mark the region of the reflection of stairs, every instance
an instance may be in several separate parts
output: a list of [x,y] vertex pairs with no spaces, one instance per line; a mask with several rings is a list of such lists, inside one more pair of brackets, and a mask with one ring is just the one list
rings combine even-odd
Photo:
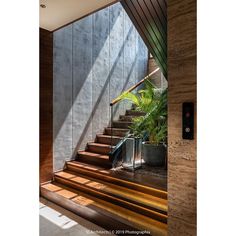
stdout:
[[132,229],[147,230],[151,231],[151,235],[166,235],[167,209],[167,192],[146,186],[136,182],[132,182],[126,179],[115,176],[108,170],[103,168],[82,163],[76,161],[66,162],[66,168],[62,171],[58,172],[54,174],[54,181],[41,186],[41,195],[51,201],[97,224],[106,229]]
[[[41,196],[71,211],[96,224],[108,230],[146,230],[151,232],[151,235],[167,235],[167,192],[129,180],[130,179],[109,169],[113,164],[109,161],[109,152],[126,134],[130,125],[133,116],[143,115],[133,110],[127,110],[125,115],[121,116],[118,121],[114,122],[112,132],[113,137],[111,139],[111,128],[108,127],[104,129],[104,134],[97,134],[95,141],[87,144],[86,150],[82,151],[78,151],[78,156],[76,161],[67,162],[64,170],[54,173],[54,177],[52,182],[41,185]],[[127,232],[123,233],[121,231],[120,235],[134,235]]]
[[129,126],[132,124],[131,119],[132,121],[132,117],[136,116],[143,115],[143,113],[132,110],[127,110],[125,115],[120,116],[119,120],[113,122],[113,128],[108,127],[104,129],[104,133],[102,134],[97,134],[95,141],[96,142],[91,142],[87,144],[86,150],[82,151],[78,151],[77,160],[84,163],[94,164],[108,168],[112,167],[111,159],[110,161],[109,158],[109,153],[114,147],[125,135],[129,130]]

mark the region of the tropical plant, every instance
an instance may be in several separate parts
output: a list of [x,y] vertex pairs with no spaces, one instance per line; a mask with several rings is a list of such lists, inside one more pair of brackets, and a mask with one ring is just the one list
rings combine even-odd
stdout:
[[144,138],[148,137],[149,142],[158,144],[161,143],[166,143],[167,133],[167,90],[163,91],[157,88],[147,79],[145,82],[145,88],[140,90],[135,93],[131,92],[126,92],[120,95],[120,99],[125,100],[129,100],[135,105],[135,109],[146,113],[146,115],[138,117],[132,119],[133,123],[130,127],[132,132],[135,137],[139,137]]

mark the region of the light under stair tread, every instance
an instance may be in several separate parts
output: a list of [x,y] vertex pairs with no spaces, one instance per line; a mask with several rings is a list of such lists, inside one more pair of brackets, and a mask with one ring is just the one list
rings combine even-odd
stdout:
[[[167,225],[164,223],[158,221],[151,218],[129,210],[125,208],[111,203],[82,192],[61,184],[55,183],[50,184],[61,188],[63,190],[56,191],[52,191],[48,190],[46,185],[41,186],[41,189],[52,192],[56,199],[58,194],[59,195],[67,200],[71,201],[79,205],[87,207],[94,210],[100,210],[104,214],[110,215],[114,219],[119,220],[123,223],[127,223],[133,227],[139,228],[137,229],[142,230],[148,229],[155,235],[166,235],[167,229]],[[51,197],[52,199],[52,194]]]
[[114,183],[114,182],[118,183],[122,186],[129,186],[130,188],[137,189],[141,189],[146,192],[150,192],[154,193],[155,196],[163,196],[167,199],[167,191],[166,191],[162,189],[157,189],[150,186],[144,185],[142,183],[136,182],[132,180],[129,180],[123,176],[117,176],[117,175],[113,170],[109,170],[91,164],[87,164],[81,163],[77,161],[71,161],[67,162],[68,167],[69,166],[74,166],[73,171],[78,170],[76,171],[81,171],[87,175],[91,176],[98,179],[98,178],[103,180],[107,182]]
[[106,134],[97,134],[97,138],[98,137],[112,138],[110,137],[120,139],[122,138],[119,136],[113,136]]
[[109,156],[107,155],[97,153],[86,151],[78,151],[78,154],[85,156],[99,158],[109,160]]
[[116,146],[112,146],[108,144],[99,143],[95,142],[89,142],[88,145],[101,147],[108,148],[113,148]]
[[115,197],[120,197],[126,201],[132,200],[131,201],[144,206],[159,210],[163,212],[167,212],[167,200],[156,197],[149,194],[144,193],[134,190],[123,187],[97,179],[80,174],[72,172],[64,171],[59,172],[55,173],[55,176],[58,176],[75,182],[86,187],[108,194]]

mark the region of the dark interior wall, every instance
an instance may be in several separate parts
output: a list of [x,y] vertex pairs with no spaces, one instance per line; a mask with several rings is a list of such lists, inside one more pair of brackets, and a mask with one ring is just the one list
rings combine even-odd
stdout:
[[53,130],[53,116],[52,118],[53,110],[53,34],[46,30],[40,28],[40,183],[50,180],[52,176],[53,156],[52,158]]
[[193,102],[196,108],[196,0],[168,0],[168,77],[168,235],[173,236],[179,235],[183,236],[187,235],[191,236],[196,235],[196,162],[196,109],[195,111],[195,129],[194,140],[186,140],[182,139],[182,102]]

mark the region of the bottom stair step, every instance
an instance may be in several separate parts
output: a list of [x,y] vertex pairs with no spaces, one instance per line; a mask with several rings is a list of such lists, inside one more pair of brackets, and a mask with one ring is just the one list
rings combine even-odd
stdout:
[[[162,236],[167,235],[167,226],[166,224],[137,213],[103,200],[79,191],[61,184],[57,183],[50,183],[41,186],[41,196],[67,209],[104,228],[108,230],[146,230],[151,232],[151,235]],[[125,235],[129,235],[127,232]]]
[[90,194],[95,194],[96,197],[99,197],[108,201],[116,202],[118,204],[125,205],[130,209],[134,209],[137,204],[136,210],[138,210],[144,214],[149,214],[146,216],[149,216],[165,223],[167,222],[167,200],[156,197],[148,194],[110,183],[87,176],[69,171],[61,171],[54,174],[54,181],[63,184]]
[[114,172],[101,167],[96,166],[87,164],[81,163],[77,161],[68,161],[70,162],[66,162],[66,169],[70,171],[90,177],[110,183],[125,187],[131,189],[141,192],[149,194],[163,199],[167,199],[167,192],[164,190],[159,189],[140,184],[141,183],[134,182],[126,179],[119,175],[118,177]]

